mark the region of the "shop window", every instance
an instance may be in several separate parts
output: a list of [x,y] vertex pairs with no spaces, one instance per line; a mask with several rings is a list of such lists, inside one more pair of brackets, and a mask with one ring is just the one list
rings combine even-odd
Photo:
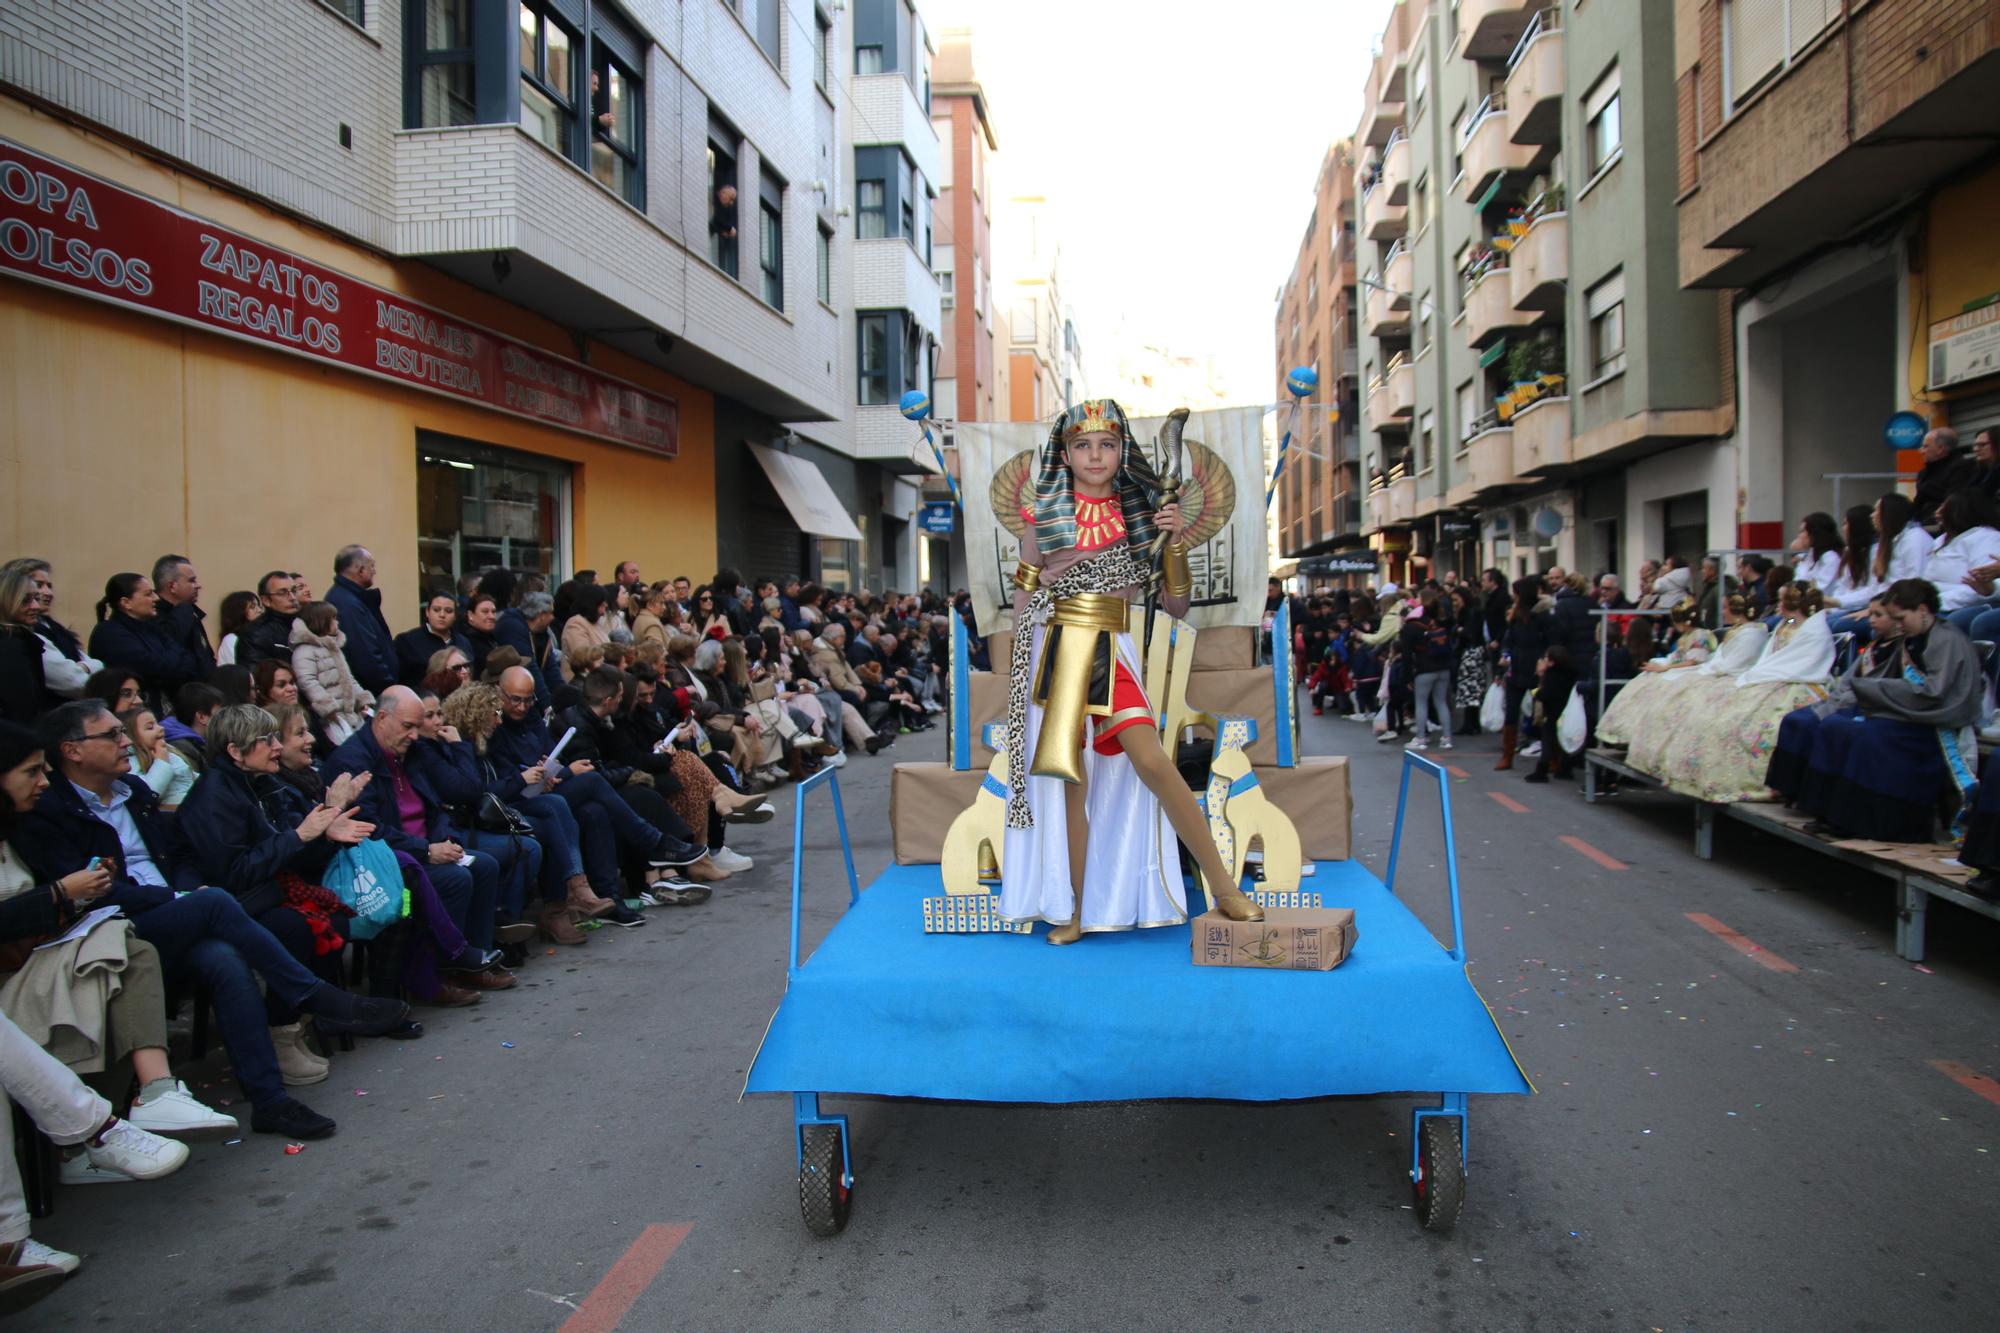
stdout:
[[455,592],[460,577],[499,568],[545,575],[553,586],[569,574],[571,467],[566,463],[420,431],[418,438],[418,543],[422,596]]
[[523,0],[518,7],[521,125],[531,136],[558,153],[568,156],[574,133],[576,95],[574,53],[580,42],[572,30],[556,19],[541,0]]
[[833,538],[819,538],[820,571],[818,581],[822,587],[838,592],[846,592],[854,590],[855,542]]
[[452,127],[479,123],[473,51],[473,0],[412,0],[406,12],[408,31],[408,81],[406,85],[406,124],[416,128]]
[[739,193],[740,189],[739,162],[741,147],[741,136],[711,108],[710,112],[707,155],[710,210],[709,259],[732,277],[738,276]]
[[779,310],[784,309],[783,256],[783,182],[766,170],[760,174],[760,265],[762,276],[762,294],[766,303]]
[[818,299],[825,304],[832,305],[832,232],[824,222],[820,222],[816,229],[816,262]]

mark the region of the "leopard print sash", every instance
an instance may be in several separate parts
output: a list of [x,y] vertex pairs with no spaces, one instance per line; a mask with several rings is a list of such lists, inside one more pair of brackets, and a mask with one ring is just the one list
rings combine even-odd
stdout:
[[1083,594],[1111,594],[1146,582],[1149,568],[1142,553],[1129,545],[1114,548],[1078,564],[1030,594],[1023,617],[1016,623],[1011,655],[1006,738],[1009,794],[1007,827],[1024,829],[1033,827],[1033,816],[1027,798],[1027,756],[1026,722],[1030,686],[1033,627],[1045,621],[1056,600]]

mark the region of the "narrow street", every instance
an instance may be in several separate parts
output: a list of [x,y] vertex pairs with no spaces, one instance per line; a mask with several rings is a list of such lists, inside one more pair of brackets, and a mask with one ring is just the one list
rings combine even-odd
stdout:
[[[1435,757],[1449,762],[1473,974],[1540,1092],[1473,1103],[1469,1202],[1455,1234],[1424,1234],[1407,1211],[1407,1097],[1259,1106],[1188,1104],[1032,1109],[829,1100],[853,1119],[859,1183],[853,1222],[837,1240],[814,1241],[798,1218],[786,1103],[735,1096],[783,982],[791,800],[743,845],[760,863],[710,903],[530,964],[520,989],[430,1021],[421,1042],[362,1044],[306,1100],[341,1119],[340,1135],[290,1157],[269,1137],[199,1146],[188,1168],[162,1184],[64,1190],[38,1237],[101,1258],[18,1325],[76,1328],[167,1305],[177,1325],[630,1329],[1022,1327],[1849,1328],[1958,1328],[2000,1293],[1973,1219],[1989,1214],[2000,1135],[1993,927],[1947,908],[1932,915],[1932,959],[1921,969],[1895,958],[1887,889],[1726,824],[1715,863],[1694,860],[1685,805],[1637,794],[1587,808],[1573,789],[1491,772],[1494,742],[1478,738]],[[1356,846],[1378,874],[1386,863],[1400,752],[1368,742],[1363,724],[1306,717],[1307,749],[1353,754]],[[937,732],[849,766],[842,787],[863,882],[887,862],[888,763],[942,752]],[[1432,923],[1447,922],[1435,798],[1413,783],[1402,889]],[[824,932],[842,895],[828,807],[809,809],[807,936]]]

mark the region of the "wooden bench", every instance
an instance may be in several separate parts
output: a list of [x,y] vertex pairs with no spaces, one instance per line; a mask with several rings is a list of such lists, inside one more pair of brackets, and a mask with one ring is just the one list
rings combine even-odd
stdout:
[[[1978,871],[1954,864],[1956,849],[1951,843],[1895,844],[1825,837],[1805,830],[1811,817],[1774,802],[1707,802],[1684,796],[1694,808],[1694,853],[1703,860],[1713,859],[1715,823],[1721,816],[1889,879],[1897,895],[1896,949],[1899,956],[1911,962],[1923,961],[1928,908],[1931,898],[1940,898],[1990,919],[2000,920],[2000,905],[1968,892],[1964,886]],[[1591,748],[1584,756],[1584,800],[1593,804],[1600,798],[1600,774],[1613,775],[1622,782],[1678,796],[1655,777],[1626,764],[1622,752]]]

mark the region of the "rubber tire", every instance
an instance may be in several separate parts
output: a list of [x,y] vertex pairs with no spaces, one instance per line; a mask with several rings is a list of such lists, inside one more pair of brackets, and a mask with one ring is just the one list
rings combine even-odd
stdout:
[[802,1213],[807,1229],[816,1236],[829,1237],[839,1234],[847,1224],[851,1211],[852,1191],[843,1181],[846,1165],[841,1132],[836,1125],[807,1125],[802,1128],[802,1160],[799,1175],[799,1194]]
[[1452,1116],[1427,1116],[1421,1120],[1419,1131],[1419,1178],[1414,1184],[1416,1213],[1421,1227],[1430,1231],[1449,1232],[1462,1212],[1465,1195],[1465,1178],[1460,1120]]

